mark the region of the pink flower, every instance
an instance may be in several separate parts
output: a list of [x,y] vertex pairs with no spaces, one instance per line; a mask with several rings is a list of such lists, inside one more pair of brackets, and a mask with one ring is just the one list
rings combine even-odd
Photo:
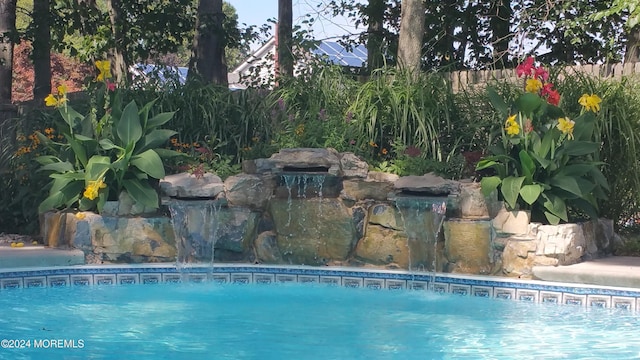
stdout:
[[527,76],[531,75],[532,71],[534,68],[534,58],[530,56],[529,56],[520,64],[516,67],[516,70],[518,77]]
[[549,74],[547,70],[541,67],[537,67],[535,68],[534,69],[534,76],[544,81],[547,81],[549,77]]
[[560,94],[555,90],[550,90],[547,95],[546,98],[548,103],[555,106],[558,106],[560,99]]
[[106,83],[107,90],[112,92],[115,91],[116,87],[116,85],[115,83],[110,81],[108,79],[105,81]]

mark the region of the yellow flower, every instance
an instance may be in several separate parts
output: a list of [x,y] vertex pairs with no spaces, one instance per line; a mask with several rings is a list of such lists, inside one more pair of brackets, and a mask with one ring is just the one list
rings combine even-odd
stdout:
[[301,124],[297,126],[295,130],[295,134],[298,136],[300,136],[304,133],[305,129],[304,124]]
[[46,107],[47,106],[58,106],[59,103],[57,98],[52,94],[50,94],[44,99]]
[[79,212],[75,214],[76,219],[81,220],[85,219],[86,218],[86,214],[83,212]]
[[579,100],[578,99],[579,104],[583,106],[586,111],[591,111],[596,112],[600,110],[600,104],[602,100],[600,97],[594,94],[589,95],[587,94],[583,94]]
[[95,62],[95,64],[99,71],[99,73],[96,80],[99,81],[104,81],[104,80],[112,77],[110,69],[111,65],[109,60],[99,60]]
[[58,86],[57,89],[59,95],[63,96],[67,94],[68,89],[66,85],[67,84],[62,84]]
[[556,127],[564,134],[567,134],[569,139],[573,139],[573,131],[575,123],[574,121],[569,119],[569,118],[564,117],[566,118],[560,118],[558,119],[558,123]]
[[97,198],[99,194],[99,190],[105,188],[106,188],[106,183],[105,185],[102,179],[94,181],[90,181],[83,194],[84,197],[90,200],[93,200]]
[[45,128],[44,131],[46,135],[50,135],[54,133],[55,131],[54,129],[49,127],[50,128]]
[[525,89],[525,91],[532,93],[537,93],[542,89],[543,85],[540,79],[532,78],[531,79],[527,79]]
[[507,134],[511,136],[518,135],[520,132],[520,127],[518,123],[515,119],[516,119],[516,115],[512,115],[505,121],[505,125],[504,127]]

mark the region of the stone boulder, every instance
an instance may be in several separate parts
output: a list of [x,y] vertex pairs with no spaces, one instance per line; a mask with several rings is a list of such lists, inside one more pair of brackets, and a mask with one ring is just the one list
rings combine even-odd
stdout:
[[178,198],[214,198],[219,194],[224,191],[224,185],[220,177],[211,173],[205,173],[201,178],[186,172],[177,174],[169,175],[160,181],[159,185],[162,192],[169,197]]
[[286,171],[305,171],[305,169],[311,172],[325,172],[332,175],[341,176],[341,168],[340,155],[336,150],[328,148],[295,148],[293,149],[281,149],[278,153],[274,154],[268,159],[258,159],[243,163],[243,171],[250,174],[259,174],[270,173],[277,174]]
[[352,216],[346,206],[338,199],[324,198],[300,199],[294,199],[272,199],[269,203],[269,213],[277,231],[276,236],[278,248],[285,263],[311,265],[325,265],[331,261],[345,261],[356,243],[356,230],[352,220]]
[[269,176],[261,176],[246,174],[241,174],[227,178],[224,182],[224,188],[227,201],[232,206],[243,207],[247,207],[251,209],[265,209],[269,200],[273,195],[275,187],[275,180]]
[[418,193],[425,195],[443,195],[456,194],[460,192],[460,187],[459,182],[445,179],[432,173],[429,173],[422,176],[408,176],[400,177],[394,184],[394,189],[401,191],[408,191]]
[[368,199],[382,201],[387,200],[394,191],[394,182],[399,178],[397,175],[378,172],[368,172],[366,179],[347,179],[343,180],[343,189],[340,195],[344,200],[359,201]]

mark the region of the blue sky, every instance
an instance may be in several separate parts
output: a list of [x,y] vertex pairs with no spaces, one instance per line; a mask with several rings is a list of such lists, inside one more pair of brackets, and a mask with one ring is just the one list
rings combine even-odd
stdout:
[[[320,40],[355,32],[355,30],[348,20],[343,18],[331,18],[321,12],[324,1],[320,0],[293,0],[293,20],[294,24],[302,25],[301,23],[306,17],[304,16],[311,13],[322,18],[315,23],[312,29],[316,39]],[[278,0],[225,0],[235,7],[238,15],[238,19],[240,24],[244,23],[248,25],[261,25],[267,23],[270,18],[277,19],[278,7]],[[317,5],[321,5],[320,10]]]

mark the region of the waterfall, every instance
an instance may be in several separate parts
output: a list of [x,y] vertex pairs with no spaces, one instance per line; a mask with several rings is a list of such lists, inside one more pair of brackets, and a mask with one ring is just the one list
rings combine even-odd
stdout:
[[218,213],[223,203],[213,200],[175,200],[170,201],[168,205],[171,216],[171,221],[173,226],[177,252],[176,259],[176,266],[183,278],[194,272],[202,272],[203,268],[207,272],[212,273],[215,256],[215,246],[218,235],[219,224]]

